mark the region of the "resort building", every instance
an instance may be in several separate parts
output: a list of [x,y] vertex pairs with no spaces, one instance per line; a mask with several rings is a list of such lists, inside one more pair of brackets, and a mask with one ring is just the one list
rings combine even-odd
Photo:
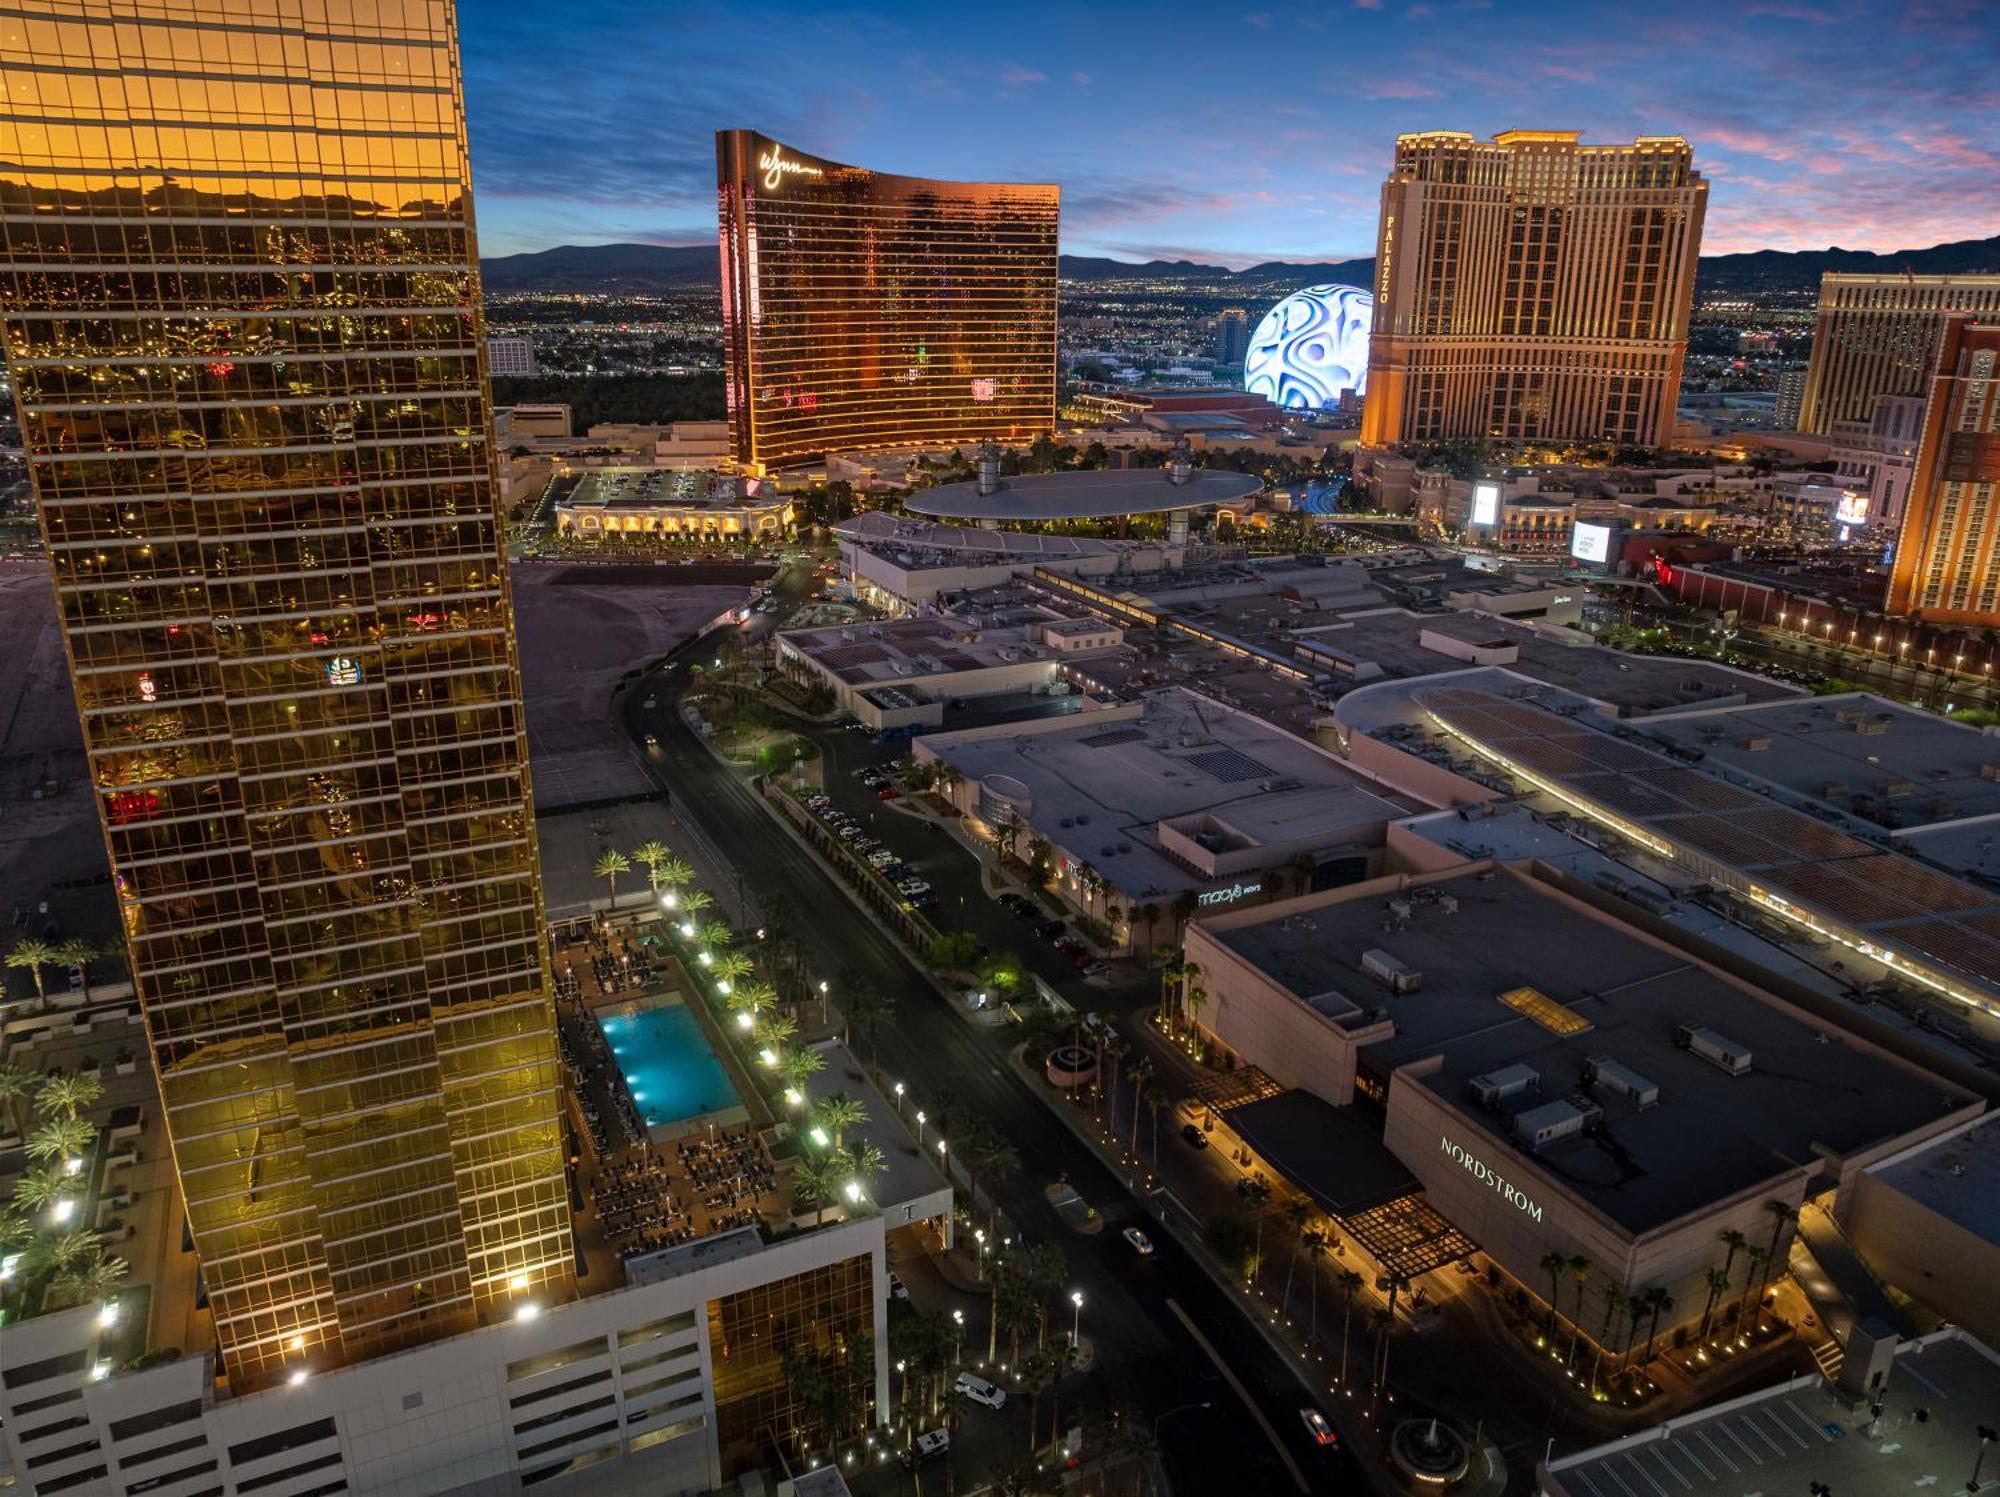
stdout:
[[821,459],[833,452],[969,446],[988,439],[1023,443],[1054,430],[1055,417],[1058,188],[1052,185],[953,182],[897,176],[814,157],[752,131],[717,132],[726,391],[735,462],[752,475]]
[[728,476],[703,468],[609,468],[587,471],[569,497],[555,504],[555,523],[559,534],[584,538],[639,539],[690,542],[777,540],[789,534],[793,520],[792,499],[759,480]]

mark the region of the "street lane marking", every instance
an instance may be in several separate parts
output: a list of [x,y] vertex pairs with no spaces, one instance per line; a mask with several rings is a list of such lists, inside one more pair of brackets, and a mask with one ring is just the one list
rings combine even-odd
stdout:
[[1292,1477],[1299,1492],[1308,1494],[1311,1490],[1298,1464],[1280,1440],[1275,1429],[1233,1371],[1176,1300],[1169,1298],[1165,1303],[1195,1341],[1211,1360],[1261,1428]]

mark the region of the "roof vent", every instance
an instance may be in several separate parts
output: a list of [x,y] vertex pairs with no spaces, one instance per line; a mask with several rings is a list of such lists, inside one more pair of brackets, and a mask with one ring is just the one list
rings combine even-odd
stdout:
[[1739,1075],[1748,1073],[1752,1067],[1752,1052],[1705,1026],[1683,1023],[1676,1028],[1675,1043],[1729,1074]]

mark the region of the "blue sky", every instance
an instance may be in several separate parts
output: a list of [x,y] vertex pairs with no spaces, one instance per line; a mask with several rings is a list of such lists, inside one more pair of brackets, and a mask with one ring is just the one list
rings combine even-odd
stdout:
[[714,236],[714,129],[754,127],[814,154],[912,175],[1061,182],[1065,251],[1130,258],[1183,256],[1239,265],[1266,259],[1333,259],[1373,253],[1378,185],[1399,130],[1577,128],[1592,140],[1684,133],[1713,185],[1704,249],[1909,248],[2000,233],[2000,0],[1686,0],[1593,5],[1562,0],[1337,0],[1333,3],[1067,3],[640,4],[627,0],[459,0],[482,249],[489,256],[573,242],[705,242]]

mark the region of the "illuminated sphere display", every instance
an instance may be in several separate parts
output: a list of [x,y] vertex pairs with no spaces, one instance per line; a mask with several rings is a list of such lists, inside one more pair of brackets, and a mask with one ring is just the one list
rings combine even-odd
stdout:
[[1346,286],[1320,285],[1298,290],[1275,305],[1259,322],[1250,339],[1244,367],[1244,390],[1263,395],[1282,408],[1314,410],[1334,404],[1344,389],[1362,393],[1366,377],[1373,299],[1369,292]]

